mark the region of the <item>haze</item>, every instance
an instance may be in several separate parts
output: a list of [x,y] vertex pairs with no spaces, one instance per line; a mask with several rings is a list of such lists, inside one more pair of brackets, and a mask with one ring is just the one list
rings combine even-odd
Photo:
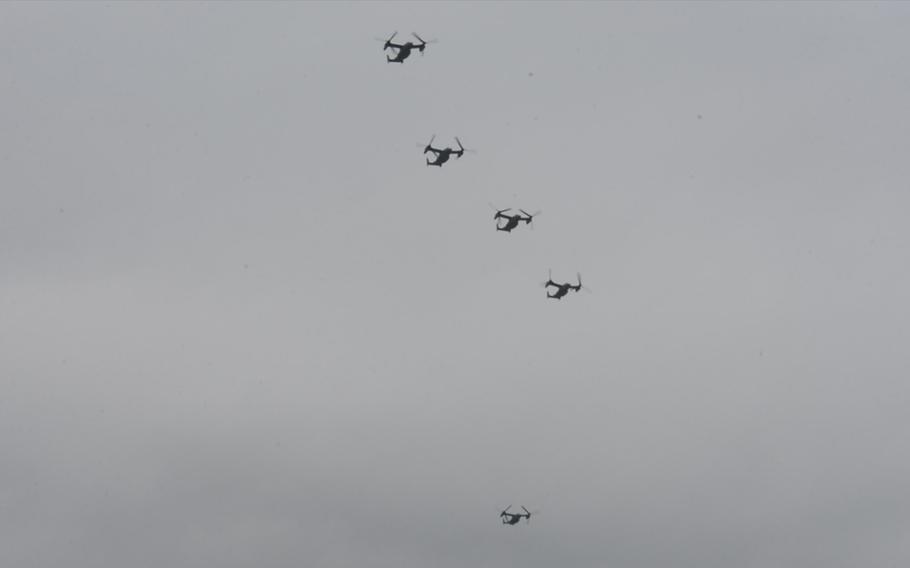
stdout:
[[[581,567],[894,568],[910,560],[909,224],[910,3],[69,3],[0,3],[0,565],[14,567]],[[401,65],[387,65],[380,41],[396,30],[440,40]],[[477,153],[428,169],[419,148],[434,134],[443,146],[457,136]],[[530,229],[497,234],[489,205],[544,211]],[[593,291],[548,301],[540,285],[550,268],[561,282],[580,272]],[[541,511],[528,523],[502,527],[497,514],[509,504]]]

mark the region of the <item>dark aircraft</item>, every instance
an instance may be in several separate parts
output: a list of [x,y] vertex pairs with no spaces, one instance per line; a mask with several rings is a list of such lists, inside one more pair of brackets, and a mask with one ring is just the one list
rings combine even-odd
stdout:
[[435,160],[431,161],[427,157],[426,162],[426,166],[438,166],[440,167],[449,160],[450,156],[454,154],[459,159],[466,151],[459,139],[455,137],[459,149],[457,150],[450,148],[441,149],[432,147],[432,143],[435,138],[434,134],[429,143],[425,147],[423,153],[432,152],[435,154]]
[[[568,283],[560,284],[553,281],[551,273],[548,281],[543,284],[546,289],[553,285],[556,289],[552,295],[547,290],[547,297],[558,300],[567,294],[570,289],[576,292],[580,291],[582,288],[580,273],[577,274],[578,284],[576,285],[572,285]],[[586,288],[585,287],[586,291],[591,291]]]
[[416,48],[422,55],[428,42],[425,41],[416,34],[412,32],[412,35],[421,42],[417,44],[411,42],[407,42],[403,44],[398,44],[392,43],[392,39],[397,35],[397,31],[392,34],[392,35],[384,44],[384,51],[391,48],[396,50],[395,56],[391,57],[387,56],[387,62],[390,63],[394,62],[403,63],[409,56],[411,51]]
[[[525,215],[523,216],[519,214],[511,215],[504,214],[511,209],[509,208],[501,210],[496,210],[496,214],[494,216],[494,220],[497,220],[496,230],[499,231],[510,232],[518,226],[519,222],[523,222],[527,225],[530,225],[533,220],[533,218],[541,213],[540,211],[531,214],[521,209],[518,210]],[[501,225],[497,222],[500,218],[505,220],[505,224]]]
[[531,512],[527,510],[523,505],[522,508],[525,512],[524,514],[520,513],[509,513],[508,511],[511,505],[500,513],[502,524],[506,525],[515,525],[523,518],[527,519],[528,523],[531,517]]

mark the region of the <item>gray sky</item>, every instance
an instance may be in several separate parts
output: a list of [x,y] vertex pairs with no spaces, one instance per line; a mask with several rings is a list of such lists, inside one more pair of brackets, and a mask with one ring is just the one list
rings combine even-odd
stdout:
[[[25,567],[403,567],[895,567],[910,559],[910,389],[908,385],[910,145],[910,3],[674,4],[379,4],[2,3],[0,14],[0,565]],[[387,65],[378,38],[397,30],[440,40],[402,65]],[[425,168],[419,147],[435,132],[441,145],[458,136],[476,152],[441,168]],[[488,204],[544,211],[532,232],[496,233]],[[550,267],[558,280],[581,273],[594,292],[548,302],[540,285]],[[496,513],[510,503],[542,511],[529,525],[502,527]]]

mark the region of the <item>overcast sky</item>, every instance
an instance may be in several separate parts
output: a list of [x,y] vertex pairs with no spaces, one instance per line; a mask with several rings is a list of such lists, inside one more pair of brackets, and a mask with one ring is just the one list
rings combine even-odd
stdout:
[[[910,261],[910,35],[910,3],[407,3],[66,3],[0,3],[0,566],[49,568],[146,567],[496,567],[893,568],[910,561]],[[387,65],[380,41],[395,30],[440,40],[401,65]],[[496,233],[489,204],[543,211],[532,230]],[[419,147],[435,132],[439,146],[460,140],[478,152],[429,169]],[[548,301],[541,285],[551,267],[556,281],[582,276],[593,291]],[[541,511],[530,523],[504,528],[497,513],[508,504]]]

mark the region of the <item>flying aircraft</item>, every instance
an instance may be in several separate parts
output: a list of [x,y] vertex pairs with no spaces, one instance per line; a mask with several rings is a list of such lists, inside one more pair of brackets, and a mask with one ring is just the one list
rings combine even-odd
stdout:
[[[518,226],[519,222],[523,222],[527,225],[530,225],[533,220],[533,218],[542,212],[538,211],[533,214],[531,214],[522,209],[518,209],[524,216],[520,214],[510,215],[505,214],[512,208],[508,208],[501,210],[494,209],[496,212],[493,219],[497,221],[496,231],[510,232]],[[499,219],[505,219],[505,224],[500,225],[498,222]]]
[[512,505],[510,505],[500,513],[502,524],[507,525],[515,525],[523,518],[527,519],[527,523],[530,520],[532,513],[523,506],[521,507],[525,512],[524,514],[520,513],[509,513],[508,511]]
[[410,56],[412,50],[416,48],[422,55],[427,44],[435,41],[426,42],[415,33],[411,33],[420,43],[413,43],[409,41],[402,44],[393,43],[392,41],[398,32],[396,31],[385,41],[383,50],[394,49],[396,52],[394,57],[387,56],[387,63],[395,62],[402,63]]
[[450,156],[454,154],[456,158],[460,158],[467,151],[463,146],[459,139],[455,137],[459,149],[456,150],[451,148],[435,148],[431,146],[435,138],[434,134],[429,142],[424,148],[423,153],[433,152],[436,160],[432,161],[427,157],[426,162],[426,166],[437,166],[441,167],[449,160]]
[[[580,273],[577,274],[578,284],[576,285],[572,285],[568,283],[562,283],[564,284],[557,283],[552,280],[552,273],[550,272],[549,280],[542,284],[547,289],[547,297],[558,300],[567,294],[570,289],[576,292],[580,291],[582,288],[581,278]],[[549,292],[549,288],[551,285],[557,289],[551,295]],[[585,288],[589,293],[591,289]]]

